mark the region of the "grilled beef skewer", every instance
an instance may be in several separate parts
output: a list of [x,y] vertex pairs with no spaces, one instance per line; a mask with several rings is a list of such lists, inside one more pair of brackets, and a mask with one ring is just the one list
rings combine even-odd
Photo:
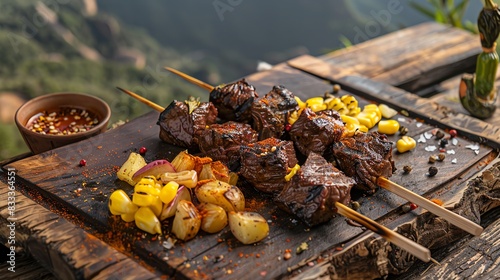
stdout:
[[219,112],[219,117],[221,122],[234,121],[246,123],[250,123],[252,121],[250,112],[252,104],[258,97],[258,95],[253,86],[249,84],[243,79],[236,82],[225,85],[222,85],[215,87],[177,70],[169,67],[165,67],[163,68],[209,91],[209,101],[213,103]]
[[265,193],[271,193],[276,194],[282,191],[287,183],[285,177],[298,162],[293,144],[293,142],[281,140],[276,138],[270,138],[241,147],[241,168],[239,173],[258,190]]
[[293,93],[283,86],[274,86],[273,89],[262,98],[253,103],[251,111],[254,129],[259,132],[259,140],[263,140],[269,138],[281,138],[285,132],[285,128],[288,123],[288,119],[291,114],[299,110],[298,104],[294,97]]
[[232,83],[215,87],[209,85],[201,81],[186,74],[169,67],[165,67],[165,69],[203,88],[210,90],[210,94],[209,101],[213,103],[218,110],[219,118],[221,122],[230,121],[235,121],[247,123],[252,123],[252,127],[259,132],[259,140],[263,140],[271,137],[280,138],[283,136],[290,114],[299,110],[298,104],[294,97],[293,93],[283,86],[274,86],[272,90],[260,99],[254,87],[246,82],[245,79]]
[[251,110],[252,105],[258,97],[258,95],[254,87],[246,82],[244,78],[239,81],[225,85],[216,87],[210,92],[209,101],[213,103],[218,110],[218,116],[222,122],[231,121],[235,121],[245,123],[251,123],[252,119]]
[[332,144],[340,140],[344,132],[345,128],[339,113],[333,110],[326,110],[314,113],[310,108],[305,108],[291,127],[289,134],[291,139],[294,143],[296,148],[304,155],[309,155],[309,153],[314,152],[322,155]]
[[336,216],[337,211],[335,206],[337,202],[348,205],[350,201],[350,193],[351,189],[355,184],[355,180],[347,176],[324,159],[321,155],[311,152],[305,162],[285,187],[280,194],[275,197],[275,200],[282,209],[297,216],[309,226],[312,226],[326,222]]
[[170,144],[191,149],[198,149],[198,138],[208,125],[214,124],[216,122],[217,114],[217,110],[213,104],[209,102],[197,102],[193,100],[186,102],[182,102],[174,100],[160,115],[157,123],[160,127],[160,139]]
[[215,161],[221,161],[233,171],[238,171],[240,164],[240,146],[258,142],[258,133],[249,126],[251,125],[232,121],[221,124],[213,124],[209,126],[201,132],[198,138],[198,145],[201,152]]
[[339,167],[346,175],[355,179],[356,183],[355,188],[365,191],[369,193],[374,193],[377,189],[377,178],[382,177],[389,178],[396,169],[394,161],[392,157],[392,149],[393,143],[387,139],[386,135],[375,132],[370,132],[366,133],[358,133],[351,137],[344,137],[337,142],[334,142],[331,148],[333,156]]

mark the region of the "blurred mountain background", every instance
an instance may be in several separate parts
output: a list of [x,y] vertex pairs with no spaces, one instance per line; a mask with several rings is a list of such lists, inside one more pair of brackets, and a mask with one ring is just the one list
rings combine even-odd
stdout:
[[[111,123],[136,117],[152,109],[115,90],[116,85],[132,90],[166,107],[174,99],[184,100],[190,95],[206,98],[205,92],[162,70],[163,66],[171,66],[212,84],[229,82],[256,71],[259,61],[276,64],[303,54],[317,56],[431,19],[420,10],[413,8],[412,1],[430,9],[437,2],[458,4],[453,1],[431,0],[408,1],[388,0],[373,1],[361,0],[327,1],[273,1],[215,0],[211,1],[111,0],[9,0],[0,2],[0,160],[28,151],[13,122],[14,111],[26,100],[46,93],[71,91],[88,93],[101,97],[110,104],[113,112]],[[462,19],[474,21],[481,7],[481,1],[471,2],[462,0],[459,4],[467,6]]]

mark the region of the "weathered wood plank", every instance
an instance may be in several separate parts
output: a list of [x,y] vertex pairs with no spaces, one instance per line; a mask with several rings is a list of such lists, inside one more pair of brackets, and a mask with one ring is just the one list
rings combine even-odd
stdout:
[[[2,262],[0,265],[0,271],[2,271],[2,279],[8,280],[29,279],[52,280],[58,280],[52,273],[42,266],[29,254],[25,252],[19,252],[16,258],[16,268],[14,273],[8,271],[10,265],[6,262]],[[1,251],[3,256],[4,251]],[[4,253],[7,254],[7,252]]]
[[[87,233],[82,229],[72,224],[63,218],[39,205],[19,192],[14,190],[15,203],[14,216],[15,220],[10,220],[11,216],[8,207],[9,189],[5,182],[6,178],[4,173],[0,171],[0,219],[2,226],[15,222],[15,244],[7,244],[23,249],[32,256],[55,276],[60,279],[89,279],[97,276],[109,279],[120,275],[140,279],[156,279],[160,277],[151,272],[125,255],[117,251],[99,239]],[[7,276],[13,276],[13,279],[22,279],[23,275],[32,273],[29,269],[17,266],[23,264],[21,258],[13,273],[6,270],[2,273]],[[11,235],[9,227],[1,226],[0,231],[0,240],[6,242]],[[40,270],[39,277],[51,277]],[[16,182],[16,189],[20,182]]]
[[[131,151],[136,151],[142,146],[147,146],[146,161],[162,158],[171,159],[181,150],[161,142],[158,137],[159,129],[155,124],[158,117],[158,112],[151,112],[120,127],[94,138],[12,163],[6,166],[18,170],[19,180],[25,182],[27,187],[40,192],[43,196],[52,198],[85,226],[102,236],[109,232],[106,241],[167,274],[175,273],[177,278],[187,278],[203,276],[211,278],[252,278],[256,277],[277,278],[287,276],[289,267],[294,267],[311,258],[319,256],[327,249],[337,247],[360,234],[363,230],[349,224],[341,217],[311,229],[281,211],[267,198],[250,189],[244,189],[249,208],[257,211],[271,222],[271,234],[265,241],[251,246],[243,246],[235,240],[227,229],[218,234],[210,235],[201,233],[198,237],[185,243],[180,242],[170,249],[163,248],[164,240],[142,232],[133,226],[110,216],[107,207],[107,198],[114,189],[121,188],[131,193],[132,187],[116,179],[115,173]],[[459,164],[452,164],[451,159],[439,164],[440,172],[433,179],[425,175],[429,166],[427,160],[430,154],[422,143],[413,153],[395,154],[398,171],[391,179],[420,194],[441,190],[441,186],[490,154],[490,148],[482,146],[478,155],[464,146],[474,143],[460,138],[460,145],[454,147]],[[305,98],[322,94],[332,86],[321,80],[285,65],[281,65],[270,71],[263,72],[247,77],[254,84],[262,97],[275,84],[283,84],[299,96]],[[360,212],[374,219],[380,219],[406,202],[385,191],[379,191],[372,197],[356,197],[361,205]],[[410,135],[416,137],[423,133],[432,131],[433,127],[405,117],[403,122],[410,128]],[[294,250],[303,242],[309,243],[309,249],[289,260],[283,260],[283,254],[286,249]],[[406,164],[414,165],[414,171],[408,176],[402,176],[402,166]],[[170,229],[170,219],[163,223],[163,231],[168,234]],[[30,227],[50,226],[42,221],[33,222]],[[79,167],[78,163],[81,158],[87,159],[87,167]],[[78,243],[69,243],[64,250],[68,253]],[[362,105],[370,102],[358,97]],[[391,136],[394,140],[399,136]]]
[[355,45],[351,47],[333,52],[320,58],[326,62],[340,69],[350,70],[377,81],[386,83],[416,93],[420,90],[461,73],[472,71],[475,66],[477,56],[481,51],[480,43],[478,37],[466,31],[432,22],[427,22],[416,26],[398,31]]
[[287,63],[291,66],[335,83],[340,84],[345,90],[354,94],[379,103],[384,103],[392,106],[400,111],[403,110],[407,112],[414,118],[419,118],[430,124],[438,126],[444,129],[454,129],[471,140],[487,144],[495,148],[500,148],[500,127],[463,114],[452,111],[449,109],[427,99],[421,98],[408,92],[383,83],[374,81],[364,77],[355,75],[343,76],[342,71],[337,71],[335,67],[327,64],[321,60],[310,56],[305,55],[292,60]]

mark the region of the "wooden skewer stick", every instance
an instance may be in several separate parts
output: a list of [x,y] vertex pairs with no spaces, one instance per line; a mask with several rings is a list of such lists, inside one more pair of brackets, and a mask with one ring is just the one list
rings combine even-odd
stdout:
[[432,258],[429,249],[403,236],[396,232],[391,230],[384,226],[357,212],[337,201],[335,205],[337,207],[338,213],[362,225],[372,231],[380,235],[390,242],[405,250],[419,259],[425,262],[429,262]]
[[166,70],[175,74],[192,83],[196,85],[209,91],[212,91],[214,88],[215,87],[195,78],[182,72],[172,68],[168,67],[164,67]]
[[377,180],[377,185],[405,199],[422,207],[432,213],[446,220],[457,227],[462,229],[478,237],[482,232],[483,228],[475,223],[445,208],[440,206],[429,200],[397,184],[383,177],[379,177]]
[[119,89],[119,90],[131,96],[137,100],[160,112],[164,111],[165,108],[143,97],[131,91],[118,87],[116,88]]

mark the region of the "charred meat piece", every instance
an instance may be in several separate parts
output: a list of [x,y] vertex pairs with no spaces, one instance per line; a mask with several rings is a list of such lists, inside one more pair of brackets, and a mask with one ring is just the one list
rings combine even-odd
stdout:
[[159,119],[157,123],[160,127],[160,139],[170,144],[191,149],[198,149],[198,144],[197,139],[206,127],[208,125],[215,123],[217,119],[217,110],[213,104],[209,102],[199,102],[193,99],[188,100],[190,101],[182,102],[175,100],[160,114]]
[[291,92],[283,86],[274,86],[273,89],[262,98],[253,103],[251,113],[252,113],[253,125],[254,129],[259,132],[259,140],[263,140],[272,137],[279,138],[283,137],[285,125],[287,124],[289,115],[299,109],[298,104],[294,97],[293,93]]
[[356,134],[352,137],[346,137],[337,142],[332,145],[332,153],[340,169],[348,176],[352,177],[356,180],[356,184],[355,188],[365,191],[374,192],[377,188],[376,181],[378,177],[382,176],[387,178],[391,176],[396,169],[392,156],[392,149],[393,143],[387,139],[386,135],[375,132],[361,133]]
[[279,206],[286,211],[295,215],[303,221],[309,226],[313,226],[328,221],[336,215],[336,208],[335,203],[339,202],[347,205],[350,201],[350,190],[355,184],[355,180],[347,176],[324,159],[321,155],[311,152],[306,161],[292,178],[290,182],[275,199]]
[[282,140],[275,138],[270,138],[242,147],[241,156],[241,164],[240,175],[253,184],[257,190],[267,193],[277,193],[281,191],[287,183],[285,177],[289,172],[298,162],[295,153],[293,142]]
[[309,155],[310,152],[314,152],[322,155],[327,148],[334,142],[336,142],[341,138],[345,128],[339,113],[333,110],[326,110],[315,113],[310,108],[305,108],[300,115],[296,122],[293,124],[289,133],[291,140],[295,143],[295,147],[304,155]]
[[240,160],[240,146],[258,142],[258,133],[252,129],[250,125],[237,122],[230,121],[222,124],[213,124],[211,125],[203,131],[198,139],[199,148],[202,153],[216,161],[220,161],[227,165],[232,171],[238,169]]
[[236,82],[214,88],[210,93],[209,101],[213,103],[218,110],[218,116],[223,122],[230,121],[234,121],[248,123],[252,120],[251,111],[251,107],[253,103],[258,97],[254,87],[246,82],[244,78]]

